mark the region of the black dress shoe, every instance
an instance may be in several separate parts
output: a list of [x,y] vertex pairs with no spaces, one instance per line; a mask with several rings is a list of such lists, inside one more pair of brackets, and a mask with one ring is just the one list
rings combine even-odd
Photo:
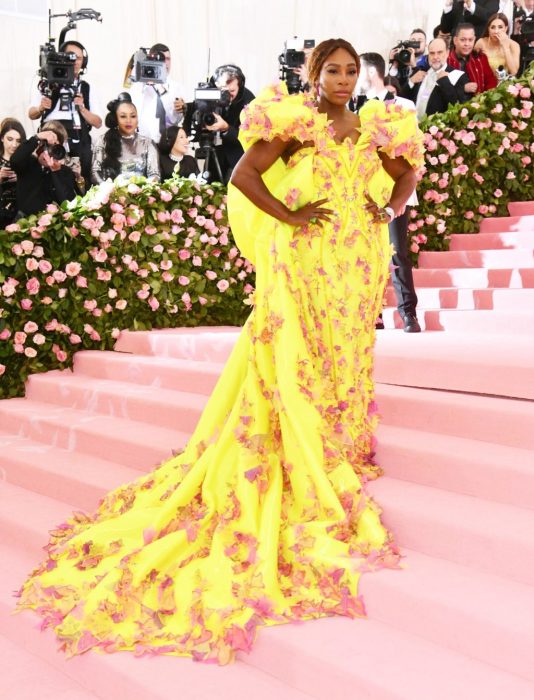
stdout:
[[375,324],[375,328],[376,330],[380,330],[384,329],[384,322],[382,316],[382,314],[381,313],[377,319],[376,318]]
[[421,332],[421,328],[417,318],[414,313],[406,313],[402,318],[404,326],[404,332],[409,333],[417,333]]

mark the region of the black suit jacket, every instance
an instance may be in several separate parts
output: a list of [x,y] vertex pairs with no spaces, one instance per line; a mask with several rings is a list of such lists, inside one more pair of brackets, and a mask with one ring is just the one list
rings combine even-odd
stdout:
[[474,25],[477,39],[480,38],[483,33],[489,18],[493,14],[499,11],[499,0],[475,0],[475,12],[471,13],[464,9],[464,4],[463,0],[454,0],[453,7],[451,11],[447,13],[443,12],[440,24],[443,32],[454,33],[455,26],[462,22],[467,22]]
[[[466,73],[462,73],[462,75],[454,86],[447,76],[437,80],[435,87],[429,97],[426,110],[427,115],[446,111],[449,105],[464,102],[468,100],[470,96],[465,92],[464,87],[470,81]],[[408,82],[401,95],[416,103],[418,94],[422,83],[417,83],[411,89]],[[454,69],[446,65],[445,72],[452,72]]]

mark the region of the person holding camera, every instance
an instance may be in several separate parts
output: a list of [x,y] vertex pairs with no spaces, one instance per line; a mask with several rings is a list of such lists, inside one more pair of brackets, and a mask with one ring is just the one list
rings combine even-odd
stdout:
[[64,145],[64,131],[61,124],[52,121],[46,123],[36,135],[31,137],[20,145],[11,156],[11,165],[17,176],[17,195],[18,219],[22,216],[26,217],[44,210],[48,204],[72,200],[80,193],[73,170],[65,164],[66,152]]
[[25,131],[22,125],[18,120],[8,118],[2,121],[0,129],[0,229],[5,229],[6,226],[14,222],[17,214],[17,176],[11,165],[11,157],[20,145],[26,138]]
[[454,35],[457,26],[461,23],[469,23],[473,25],[477,39],[481,37],[484,31],[490,16],[499,11],[499,0],[445,0],[442,14],[440,24],[443,31]]
[[37,88],[33,91],[31,103],[28,112],[29,118],[33,120],[41,119],[41,129],[48,121],[60,121],[68,132],[68,150],[71,157],[79,157],[81,166],[81,172],[86,184],[90,183],[92,152],[92,146],[90,132],[93,127],[97,129],[103,125],[98,100],[88,82],[82,79],[88,65],[88,55],[84,46],[78,42],[73,40],[64,42],[59,48],[60,52],[75,54],[74,71],[74,83],[70,86],[54,87],[49,94],[44,94]]
[[132,102],[130,94],[122,91],[116,99],[107,104],[108,113],[104,121],[109,130],[97,140],[94,151],[92,169],[92,180],[94,184],[99,184],[107,179],[114,179],[120,175],[127,177],[134,176],[140,176],[159,181],[160,177],[157,148],[151,139],[138,133],[138,118],[136,106]]
[[428,70],[428,56],[426,55],[427,41],[426,34],[423,29],[415,28],[411,33],[408,41],[403,41],[391,50],[389,58],[389,64],[388,75],[392,77],[396,77],[402,87],[406,84],[411,72],[416,68],[423,70]]
[[534,59],[534,0],[514,0],[521,6],[514,8],[514,20],[513,24],[512,37],[520,46],[520,68],[518,75],[522,74]]
[[218,67],[211,78],[210,83],[212,87],[216,87],[227,93],[229,100],[228,105],[222,108],[220,113],[214,112],[212,124],[205,124],[204,128],[209,132],[217,133],[222,141],[215,147],[223,178],[224,185],[228,183],[233,170],[243,153],[243,148],[238,139],[241,120],[241,113],[244,107],[254,99],[254,94],[245,87],[245,76],[239,67],[233,64],[227,64]]
[[183,119],[185,107],[184,95],[185,91],[179,83],[169,78],[171,67],[171,54],[168,46],[161,43],[156,43],[149,50],[147,57],[164,62],[167,77],[164,83],[140,82],[128,82],[128,89],[134,103],[138,109],[139,133],[150,138],[155,144],[159,142],[167,127],[180,124]]
[[428,53],[430,66],[428,71],[418,70],[411,75],[407,85],[403,92],[403,96],[415,102],[418,119],[421,120],[424,116],[446,111],[449,105],[467,101],[469,96],[465,89],[469,79],[465,72],[451,67],[447,65],[447,43],[442,39],[433,39],[429,44],[429,49]]
[[170,178],[175,174],[188,178],[190,175],[199,175],[199,168],[196,159],[188,153],[190,149],[189,138],[184,128],[176,126],[170,126],[165,131],[162,136],[158,145],[160,172],[162,181]]

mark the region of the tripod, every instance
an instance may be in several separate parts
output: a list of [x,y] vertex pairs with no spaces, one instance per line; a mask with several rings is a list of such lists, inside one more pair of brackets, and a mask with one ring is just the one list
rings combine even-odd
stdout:
[[[203,168],[203,177],[209,182],[217,181],[211,175],[217,175],[219,182],[224,182],[222,171],[214,144],[214,138],[211,132],[201,132],[199,136],[199,145],[195,153],[195,157],[198,159],[204,159]],[[211,170],[212,162],[214,167],[214,174]]]

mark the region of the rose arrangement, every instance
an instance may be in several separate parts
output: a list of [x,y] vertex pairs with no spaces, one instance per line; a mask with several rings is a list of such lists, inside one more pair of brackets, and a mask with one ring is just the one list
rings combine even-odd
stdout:
[[25,378],[32,373],[71,366],[74,351],[82,349],[111,349],[122,329],[147,330],[154,328],[206,325],[241,325],[251,310],[247,300],[253,290],[254,272],[250,263],[239,255],[228,226],[225,187],[219,184],[208,185],[178,178],[161,183],[148,182],[143,178],[133,178],[124,184],[107,182],[70,203],[49,206],[46,212],[12,224],[0,236],[0,398],[22,395]]
[[528,70],[520,79],[503,82],[495,89],[475,96],[471,102],[452,106],[444,113],[433,115],[422,120],[421,127],[425,133],[426,159],[426,171],[417,189],[419,205],[411,210],[409,229],[411,233],[411,248],[415,263],[420,250],[447,250],[450,233],[476,232],[481,219],[487,216],[507,215],[506,205],[510,201],[521,201],[534,199],[534,180],[532,176],[532,162],[534,158],[534,67]]

